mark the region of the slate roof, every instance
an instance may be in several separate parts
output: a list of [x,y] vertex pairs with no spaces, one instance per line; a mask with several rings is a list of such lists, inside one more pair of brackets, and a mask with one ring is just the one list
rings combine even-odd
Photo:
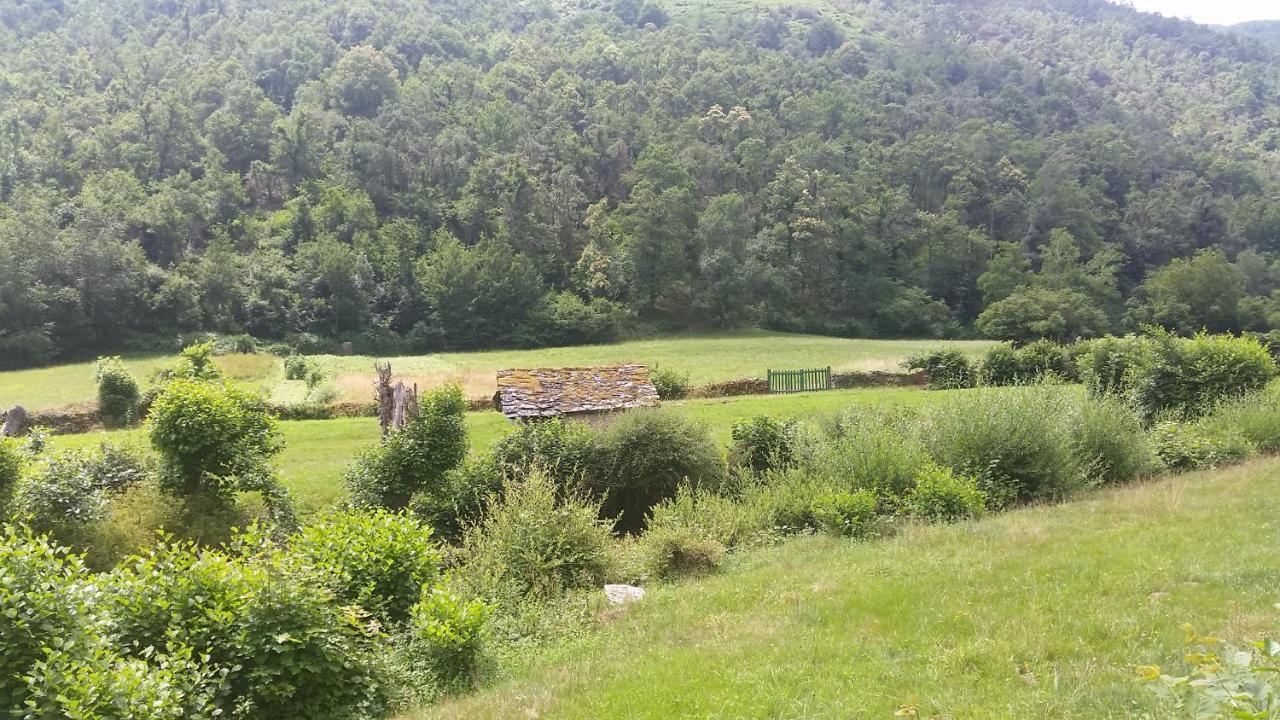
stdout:
[[600,367],[543,369],[504,369],[497,372],[497,392],[494,397],[495,407],[508,418],[514,420],[557,417],[578,414],[604,412],[659,405],[658,394],[650,379],[647,366],[634,364]]

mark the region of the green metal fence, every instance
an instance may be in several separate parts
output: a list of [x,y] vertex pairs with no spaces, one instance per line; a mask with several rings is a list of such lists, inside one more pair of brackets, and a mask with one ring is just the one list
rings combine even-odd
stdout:
[[770,393],[787,393],[815,391],[832,389],[831,380],[831,367],[816,369],[768,371],[768,388]]

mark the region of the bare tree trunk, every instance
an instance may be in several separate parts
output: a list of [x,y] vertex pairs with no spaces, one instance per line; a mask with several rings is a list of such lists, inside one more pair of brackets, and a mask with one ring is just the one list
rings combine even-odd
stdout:
[[378,404],[378,416],[381,429],[381,437],[384,442],[391,431],[394,418],[395,400],[395,392],[391,384],[392,374],[391,366],[389,362],[385,364],[375,364],[375,369],[377,373],[376,390],[376,400]]
[[392,427],[396,430],[403,429],[407,423],[418,417],[420,411],[416,384],[412,390],[401,381],[396,383],[394,390],[394,406],[392,414]]
[[3,426],[0,430],[0,437],[17,437],[24,431],[27,419],[27,412],[20,406],[15,406],[3,415]]

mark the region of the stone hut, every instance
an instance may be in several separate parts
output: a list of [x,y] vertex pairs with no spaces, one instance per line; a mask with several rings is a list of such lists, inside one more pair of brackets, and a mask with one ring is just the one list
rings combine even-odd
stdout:
[[646,366],[633,364],[601,367],[544,369],[507,369],[498,371],[494,406],[512,421],[527,421],[560,417],[599,422],[613,412],[634,408],[658,406],[658,393],[651,380]]

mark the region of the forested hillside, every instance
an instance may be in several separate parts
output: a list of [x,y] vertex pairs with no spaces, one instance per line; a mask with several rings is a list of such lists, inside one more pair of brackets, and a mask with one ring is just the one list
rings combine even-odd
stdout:
[[1280,177],[1280,59],[1254,40],[1093,0],[812,0],[785,5],[743,0],[361,0],[0,0],[0,363],[11,366],[157,343],[190,330],[353,340],[367,352],[577,342],[606,338],[620,329],[759,326],[847,335],[926,336],[977,333],[1006,338],[1088,336],[1154,321],[1182,331],[1264,329],[1280,324]]
[[1266,20],[1241,23],[1226,28],[1231,32],[1256,39],[1261,42],[1276,48],[1280,48],[1280,20]]

